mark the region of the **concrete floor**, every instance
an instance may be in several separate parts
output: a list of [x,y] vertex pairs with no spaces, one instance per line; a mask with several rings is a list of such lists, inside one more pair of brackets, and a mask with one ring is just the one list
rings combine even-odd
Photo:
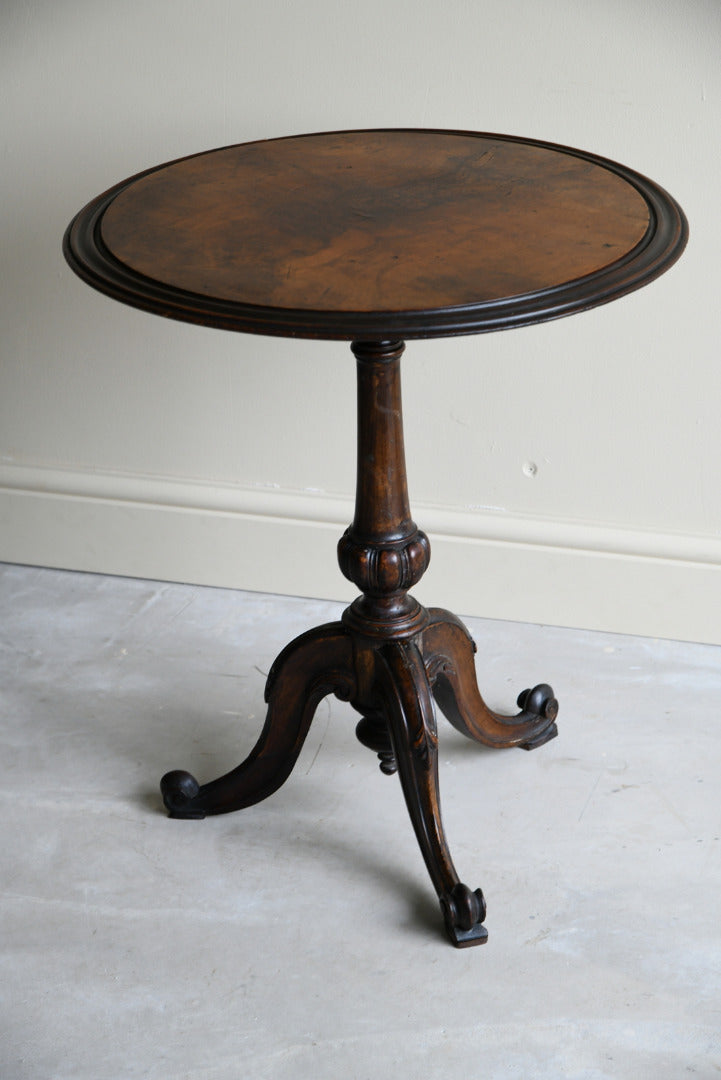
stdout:
[[338,604],[8,566],[0,567],[3,842],[0,848],[3,954],[1,1075],[4,1080],[298,1080],[449,1080],[475,1078],[658,1080],[721,1076],[721,825],[719,716],[721,656],[719,648],[472,619],[480,686],[490,705],[509,709],[523,687],[550,680],[561,701],[560,738],[533,753],[483,750],[442,722],[440,750],[444,818],[458,872],[471,887],[482,886],[488,902],[489,943],[456,951],[445,940],[440,913],[410,826],[397,777],[385,778],[354,737],[355,713],[333,698],[322,702],[295,772],[276,796],[240,813],[197,822],[166,819],[155,786],[165,769],[186,766],[206,780],[242,760],[262,726],[264,673],[291,636],[339,614]]

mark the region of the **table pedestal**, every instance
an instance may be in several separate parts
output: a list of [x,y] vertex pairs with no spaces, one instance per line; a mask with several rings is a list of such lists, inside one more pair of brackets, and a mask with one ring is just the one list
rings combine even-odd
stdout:
[[274,661],[266,685],[267,718],[257,745],[245,761],[229,773],[202,786],[186,771],[173,771],[164,776],[160,787],[171,818],[197,818],[245,808],[271,795],[287,780],[299,755],[315,711],[322,698],[332,692],[362,714],[356,730],[360,742],[377,752],[383,773],[398,772],[413,826],[440,903],[450,940],[460,948],[486,941],[484,894],[461,883],[448,850],[440,810],[437,758],[437,731],[433,698],[452,725],[470,738],[491,747],[536,748],[555,736],[558,706],[550,686],[542,684],[518,696],[519,714],[510,717],[492,712],[483,701],[476,682],[473,639],[458,618],[443,609],[425,609],[408,594],[425,572],[431,555],[428,539],[411,518],[407,488],[400,389],[401,341],[357,342],[352,345],[358,369],[358,470],[354,521],[339,542],[338,557],[342,572],[363,594],[344,612],[341,621],[313,629],[292,641]]

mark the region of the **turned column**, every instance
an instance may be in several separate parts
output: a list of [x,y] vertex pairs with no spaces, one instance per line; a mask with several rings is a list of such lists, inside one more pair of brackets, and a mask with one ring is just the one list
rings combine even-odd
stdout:
[[356,645],[356,707],[363,717],[355,729],[360,742],[377,753],[383,773],[395,773],[397,765],[386,718],[376,700],[374,650],[385,642],[412,638],[428,624],[428,613],[407,592],[419,582],[430,561],[429,538],[417,528],[410,511],[405,460],[400,375],[400,359],[405,347],[403,341],[356,342],[351,345],[357,361],[357,476],[354,520],[338,543],[338,559],[342,573],[359,588],[363,594],[343,613],[343,623],[353,632]]
[[407,486],[400,381],[400,359],[404,349],[403,341],[375,342],[356,342],[351,345],[357,361],[358,412],[357,477],[354,520],[338,544],[338,559],[342,573],[357,585],[362,594],[345,613],[344,620],[355,629],[372,636],[403,637],[417,633],[424,623],[426,613],[407,591],[419,582],[429,563],[430,547],[428,539],[411,518]]

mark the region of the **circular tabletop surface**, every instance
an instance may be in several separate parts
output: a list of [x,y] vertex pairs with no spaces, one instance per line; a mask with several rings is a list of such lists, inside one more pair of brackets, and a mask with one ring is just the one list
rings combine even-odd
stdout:
[[69,264],[85,281],[114,298],[146,310],[186,321],[254,333],[341,339],[421,338],[487,331],[549,320],[614,299],[656,278],[681,255],[688,232],[682,210],[662,188],[628,168],[579,150],[509,136],[466,132],[394,129],[313,134],[235,145],[166,163],[124,181],[88,204],[69,225],[63,246]]

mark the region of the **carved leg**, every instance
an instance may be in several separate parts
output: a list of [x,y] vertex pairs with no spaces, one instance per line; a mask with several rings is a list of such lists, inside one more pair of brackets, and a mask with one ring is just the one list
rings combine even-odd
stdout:
[[452,614],[442,609],[430,609],[431,622],[422,634],[422,654],[435,697],[446,718],[460,731],[469,737],[486,745],[498,748],[517,746],[527,750],[537,748],[557,735],[556,718],[559,706],[549,685],[541,684],[520,694],[517,703],[522,712],[514,716],[497,715],[487,707],[478,690],[474,661],[475,645],[465,626]]
[[481,889],[473,891],[459,880],[449,852],[440,812],[437,759],[437,734],[431,691],[420,652],[412,641],[397,641],[381,647],[376,654],[376,690],[387,718],[405,799],[425,862],[439,898],[449,936],[455,946],[464,947],[484,943],[488,937],[483,924],[486,908]]
[[348,632],[341,623],[332,623],[317,628],[298,637],[283,650],[271,668],[264,692],[268,707],[265,724],[258,743],[246,760],[233,770],[201,787],[192,775],[183,771],[168,772],[160,782],[163,798],[171,818],[197,818],[233,811],[259,802],[277,790],[289,776],[301,750],[316,708],[322,698],[332,692],[345,701],[352,696],[355,683],[353,671],[353,648]]

